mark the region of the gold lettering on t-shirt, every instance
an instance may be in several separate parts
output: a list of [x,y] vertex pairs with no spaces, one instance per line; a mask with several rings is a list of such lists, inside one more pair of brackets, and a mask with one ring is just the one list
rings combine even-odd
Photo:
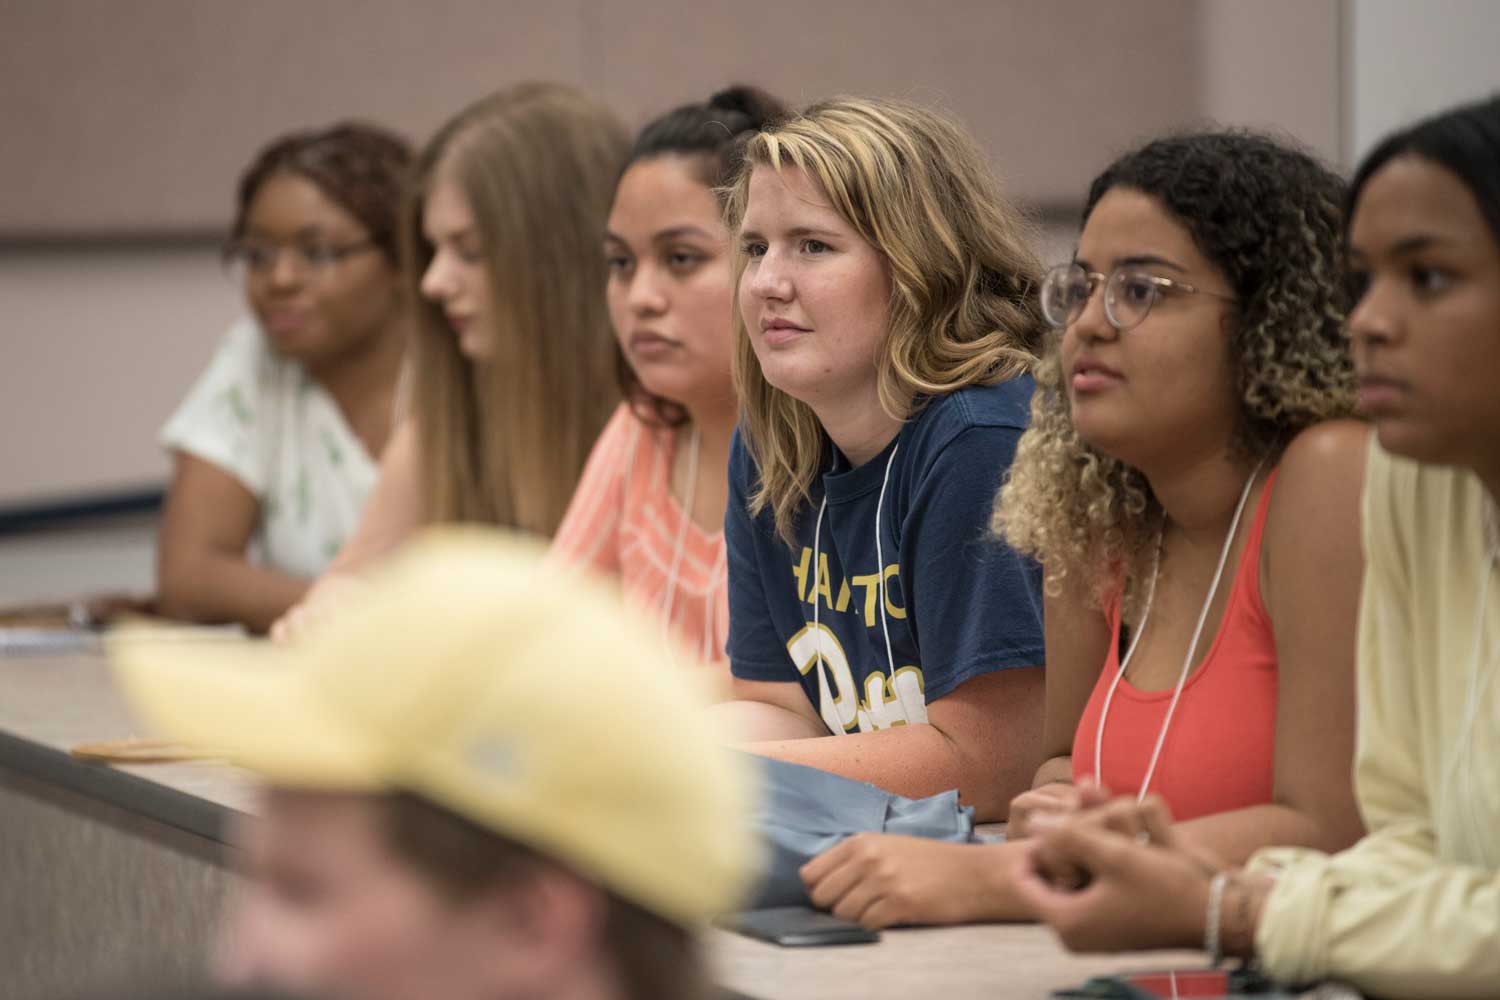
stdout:
[[866,628],[873,627],[875,622],[876,606],[879,578],[878,574],[853,576],[853,584],[863,590],[863,611]]
[[865,675],[862,692],[855,678],[854,668],[836,635],[821,622],[815,629],[810,623],[787,642],[787,652],[800,673],[805,675],[816,671],[818,713],[831,733],[868,732],[904,725],[926,723],[928,719],[924,693],[925,685],[921,668],[908,665],[895,670],[893,677],[878,669]]
[[898,619],[905,619],[906,615],[905,607],[899,607],[893,604],[890,597],[890,578],[899,574],[899,563],[888,564],[884,569],[884,575],[886,582],[884,587],[885,597],[884,601],[887,614]]
[[791,569],[798,585],[796,591],[799,602],[805,602],[807,598],[807,574],[811,556],[811,549],[803,546],[799,563]]
[[[867,628],[876,627],[881,574],[856,575],[839,581],[837,597],[835,601],[827,553],[819,553],[819,563],[815,589],[813,581],[809,579],[811,549],[803,546],[798,562],[790,568],[796,583],[798,601],[811,605],[815,602],[815,595],[821,595],[824,605],[831,611],[847,613],[853,600],[853,588],[861,590],[860,608]],[[886,565],[884,571],[886,596],[884,601],[887,615],[896,619],[906,619],[906,609],[895,604],[889,595],[890,579],[899,576],[899,562]]]

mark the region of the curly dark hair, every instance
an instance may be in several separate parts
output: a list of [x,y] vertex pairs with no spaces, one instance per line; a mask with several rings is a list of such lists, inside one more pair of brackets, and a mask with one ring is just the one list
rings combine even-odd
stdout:
[[[742,148],[748,137],[788,113],[780,102],[759,88],[737,84],[714,94],[707,102],[684,104],[648,122],[636,137],[624,169],[642,161],[664,156],[679,156],[694,160],[699,180],[723,199],[723,190],[738,171]],[[638,418],[647,423],[672,428],[684,425],[689,417],[681,405],[651,393],[643,385],[618,345],[615,354],[615,371],[622,395]]]
[[276,173],[289,172],[309,180],[327,197],[361,222],[373,241],[392,264],[399,264],[397,217],[414,153],[405,138],[378,126],[356,122],[345,122],[323,129],[294,132],[278,138],[262,149],[240,178],[237,191],[236,213],[230,236],[235,241],[243,235],[250,205],[264,183]]
[[[1233,375],[1241,407],[1231,447],[1249,461],[1276,457],[1297,433],[1318,422],[1354,413],[1355,379],[1343,331],[1351,296],[1342,275],[1344,182],[1310,154],[1264,135],[1232,130],[1180,134],[1153,141],[1115,160],[1091,185],[1084,213],[1084,223],[1105,194],[1119,186],[1152,196],[1190,234],[1196,245],[1235,291],[1236,305],[1227,319]],[[1014,547],[1038,556],[1053,587],[1071,572],[1084,575],[1098,599],[1124,582],[1129,595],[1162,513],[1143,473],[1091,448],[1073,430],[1056,344],[1038,370],[1031,426],[1022,439],[993,524]]]

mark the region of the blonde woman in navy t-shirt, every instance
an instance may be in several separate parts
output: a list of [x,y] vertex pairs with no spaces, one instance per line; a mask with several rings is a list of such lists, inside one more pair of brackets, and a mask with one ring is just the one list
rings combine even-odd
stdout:
[[986,535],[991,504],[1027,421],[1033,363],[1045,329],[1036,298],[1041,274],[1019,213],[1002,197],[975,144],[958,126],[924,109],[895,102],[841,99],[821,103],[754,136],[730,196],[729,215],[736,242],[735,366],[744,415],[730,458],[726,538],[730,576],[729,657],[738,701],[720,709],[757,753],[846,775],[913,797],[956,788],[982,819],[996,817],[1030,778],[1040,739],[1043,643],[1041,579],[1035,565]]

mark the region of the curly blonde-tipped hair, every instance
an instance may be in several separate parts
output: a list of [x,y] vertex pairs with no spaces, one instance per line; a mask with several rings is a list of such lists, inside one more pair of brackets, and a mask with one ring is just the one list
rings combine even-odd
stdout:
[[[961,127],[941,114],[906,102],[838,97],[814,105],[755,134],[745,148],[741,168],[727,195],[727,220],[735,235],[734,279],[737,288],[748,262],[737,235],[746,211],[750,176],[755,169],[798,170],[821,189],[835,211],[881,254],[890,271],[892,289],[885,341],[876,358],[880,406],[896,420],[909,419],[924,397],[949,393],[970,385],[996,383],[1032,370],[1046,332],[1038,301],[1041,267],[1031,248],[1033,230],[1019,209],[1004,197],[984,155]],[[743,409],[742,434],[759,468],[760,481],[748,501],[752,516],[771,508],[779,536],[793,545],[796,518],[827,455],[827,437],[810,406],[767,383],[738,308],[733,318],[735,383]]]
[[[1181,225],[1234,289],[1236,304],[1227,333],[1241,413],[1230,448],[1246,460],[1274,459],[1298,432],[1320,421],[1352,415],[1355,405],[1354,373],[1342,330],[1350,298],[1343,278],[1342,181],[1311,156],[1262,136],[1235,131],[1184,134],[1154,141],[1116,161],[1091,185],[1084,220],[1107,192],[1119,186],[1152,196]],[[1070,576],[1097,602],[1122,593],[1127,619],[1138,615],[1143,580],[1163,513],[1143,473],[1084,443],[1073,428],[1056,337],[1038,369],[1030,428],[1024,433],[996,508],[993,526],[1013,547],[1042,561],[1049,592],[1056,593]]]

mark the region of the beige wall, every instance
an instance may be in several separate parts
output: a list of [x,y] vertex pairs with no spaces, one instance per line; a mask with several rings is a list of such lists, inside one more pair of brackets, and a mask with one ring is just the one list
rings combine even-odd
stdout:
[[56,246],[42,250],[0,250],[0,503],[4,505],[133,488],[160,482],[167,467],[155,444],[155,433],[176,401],[209,358],[216,339],[239,310],[239,296],[224,277],[213,249],[125,247],[70,250]]
[[1276,131],[1304,143],[1329,162],[1339,162],[1341,125],[1344,100],[1342,77],[1344,16],[1337,0],[1257,0],[1251,4],[1233,0],[1210,0],[1200,5],[1200,33],[1203,89],[1200,102],[1206,116],[1223,122]]
[[1345,0],[1349,55],[1346,80],[1350,98],[1344,138],[1351,165],[1386,133],[1417,118],[1461,101],[1474,100],[1500,92],[1500,62],[1495,49],[1500,39],[1500,4],[1490,0],[1451,0],[1417,5],[1407,0]]
[[[693,0],[430,0],[268,0],[239,4],[173,0],[23,0],[0,7],[0,36],[18,40],[0,66],[0,118],[30,137],[23,155],[0,158],[0,231],[15,235],[207,229],[222,225],[234,176],[266,136],[350,115],[380,119],[420,137],[472,97],[507,82],[541,76],[577,83],[607,100],[632,122],[738,79],[758,82],[798,103],[839,91],[909,96],[946,105],[961,115],[996,154],[1019,192],[1043,201],[1066,200],[1086,177],[1099,152],[1180,120],[1198,110],[1198,5],[1166,0],[1100,5],[1084,0],[817,0]],[[1098,114],[1102,102],[1128,100],[1128,114]]]
[[[0,6],[0,38],[24,40],[0,62],[0,117],[26,138],[0,158],[0,474],[0,506],[158,482],[166,470],[153,436],[239,306],[219,274],[208,235],[226,225],[233,178],[257,144],[280,130],[354,114],[377,117],[421,136],[466,99],[509,81],[538,75],[573,80],[602,96],[633,125],[674,102],[699,98],[731,79],[758,82],[797,102],[837,91],[895,94],[946,105],[967,121],[996,158],[1014,193],[1050,213],[1049,257],[1066,251],[1073,207],[1091,176],[1115,153],[1149,133],[1215,119],[1277,125],[1320,150],[1337,152],[1340,132],[1339,0],[1146,0],[1102,5],[1083,0],[851,0],[675,3],[664,0],[331,0],[265,0],[252,4],[199,3],[194,0],[12,0]],[[146,234],[200,234],[198,243],[142,243]]]

